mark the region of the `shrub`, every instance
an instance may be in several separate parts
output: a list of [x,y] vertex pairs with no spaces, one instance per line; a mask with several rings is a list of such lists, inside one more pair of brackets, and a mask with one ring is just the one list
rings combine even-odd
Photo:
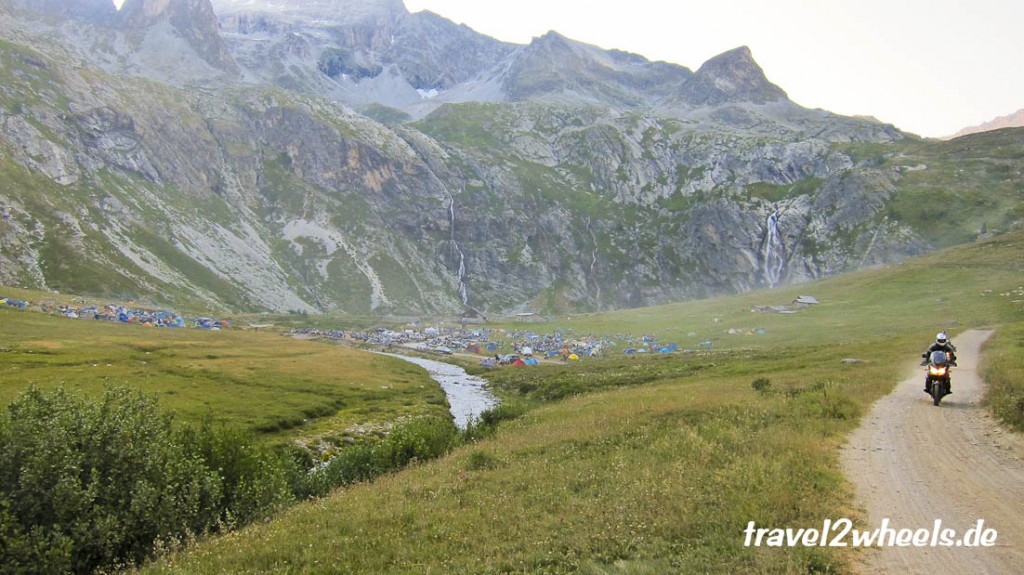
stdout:
[[205,421],[197,427],[174,428],[170,417],[161,414],[155,399],[128,388],[109,388],[98,402],[75,397],[60,388],[47,394],[32,387],[0,413],[0,573],[88,573],[138,564],[159,550],[204,534],[263,520],[295,500],[325,495],[336,487],[372,479],[415,462],[444,455],[464,439],[449,418],[423,418],[398,426],[378,442],[352,446],[323,466],[315,467],[307,454],[296,451],[276,451],[256,443],[248,434]]
[[185,449],[173,432],[170,419],[159,413],[155,400],[129,389],[107,389],[99,402],[75,398],[61,388],[47,394],[33,388],[20,395],[0,418],[0,532],[2,536],[4,571],[89,573],[99,567],[138,562],[148,556],[157,542],[178,540],[210,530],[217,522],[216,504],[222,497],[219,477],[204,466],[202,460]]
[[756,391],[763,394],[768,394],[771,390],[771,383],[769,379],[763,377],[756,379],[752,382],[752,388]]
[[526,411],[526,407],[520,402],[507,399],[495,406],[482,412],[478,418],[473,419],[463,432],[463,441],[471,442],[487,436],[494,432],[501,422],[515,419],[523,415]]
[[332,489],[362,481],[368,481],[386,473],[400,469],[415,461],[423,461],[442,456],[461,443],[462,439],[458,430],[449,418],[421,418],[395,427],[385,437],[374,443],[366,443],[345,448],[324,465],[306,472],[297,472],[292,477],[292,489],[300,497],[325,496]]
[[256,445],[252,437],[242,431],[222,426],[215,429],[211,421],[207,418],[197,429],[185,428],[180,434],[187,452],[199,458],[207,469],[216,471],[219,477],[222,495],[219,505],[218,520],[221,526],[230,528],[266,518],[293,501],[292,488],[289,479],[289,469],[291,462],[286,454],[272,451],[267,447]]

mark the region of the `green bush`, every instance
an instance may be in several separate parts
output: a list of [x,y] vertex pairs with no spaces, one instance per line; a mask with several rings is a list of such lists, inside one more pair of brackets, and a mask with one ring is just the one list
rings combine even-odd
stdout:
[[767,394],[771,392],[771,383],[769,379],[761,377],[762,378],[755,379],[752,383],[752,388],[756,391],[762,394]]
[[276,451],[258,444],[248,434],[207,421],[196,427],[174,427],[170,417],[160,413],[156,399],[126,388],[108,388],[100,401],[77,398],[61,388],[47,394],[33,387],[17,398],[0,416],[0,573],[88,573],[139,564],[157,551],[211,532],[219,532],[266,518],[296,500],[325,495],[336,487],[372,479],[416,461],[442,456],[463,440],[450,418],[421,418],[399,426],[377,442],[352,446],[321,467],[314,466],[307,453]]
[[512,399],[506,399],[497,405],[482,412],[478,418],[473,419],[463,432],[463,441],[468,442],[476,441],[493,433],[501,422],[516,419],[524,414],[527,409],[523,403]]
[[303,466],[304,457],[297,455],[291,478],[292,490],[299,499],[323,496],[335,488],[363,481],[369,481],[389,472],[398,470],[416,461],[424,461],[444,455],[463,441],[459,431],[449,418],[421,418],[397,426],[377,442],[359,444],[344,449],[323,465],[311,468]]
[[451,420],[438,418],[421,418],[395,428],[374,447],[374,456],[382,471],[400,469],[411,462],[429,460],[445,454],[458,443],[459,436],[458,431]]
[[221,526],[229,528],[246,524],[266,518],[293,501],[289,469],[293,462],[285,455],[255,444],[254,439],[242,431],[222,426],[216,429],[208,418],[197,429],[185,428],[181,434],[187,452],[199,457],[207,469],[216,471],[219,477],[222,494],[218,507],[220,511],[218,518]]
[[58,389],[48,394],[33,388],[20,395],[0,418],[0,529],[4,572],[91,572],[99,567],[138,562],[147,557],[158,542],[174,542],[212,529],[218,521],[217,504],[222,498],[221,481],[195,454],[189,453],[175,435],[169,418],[160,414],[155,400],[128,389],[108,389],[99,401],[83,400]]
[[293,500],[290,470],[295,466],[286,456],[257,445],[244,433],[225,428],[214,429],[208,422],[196,428],[175,429],[169,417],[161,414],[155,399],[126,388],[109,388],[98,402],[72,396],[61,387],[48,394],[33,388],[15,400],[0,419],[0,552],[2,572],[91,572],[97,569],[137,563],[152,555],[155,548],[266,518]]

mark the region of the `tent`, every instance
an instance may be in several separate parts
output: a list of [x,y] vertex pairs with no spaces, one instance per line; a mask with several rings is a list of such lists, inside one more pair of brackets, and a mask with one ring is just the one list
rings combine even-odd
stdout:
[[525,360],[524,363],[528,365],[538,365],[539,361],[536,359],[531,357]]
[[579,360],[580,358],[577,354],[573,353],[568,356],[568,360]]
[[520,358],[515,360],[512,364],[514,366],[524,366],[528,364],[522,359]]

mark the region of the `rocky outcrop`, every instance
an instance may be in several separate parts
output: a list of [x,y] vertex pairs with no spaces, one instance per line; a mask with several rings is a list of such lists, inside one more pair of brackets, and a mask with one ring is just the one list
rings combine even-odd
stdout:
[[230,73],[238,72],[235,63],[219,33],[217,19],[209,0],[125,0],[117,17],[119,25],[130,30],[142,31],[165,22],[173,28],[190,48],[211,67]]
[[[892,164],[905,134],[888,125],[799,107],[767,80],[748,49],[740,48],[710,60],[695,73],[683,67],[580,43],[552,32],[523,47],[504,44],[428,13],[409,14],[398,0],[276,1],[128,0],[112,29],[34,18],[31,26],[19,26],[18,14],[0,17],[0,33],[18,46],[0,61],[0,178],[15,183],[0,189],[0,283],[169,300],[193,299],[230,309],[351,313],[457,313],[468,306],[486,312],[612,309],[782,285],[903,258],[935,247],[897,205],[909,172]],[[916,190],[943,172],[913,171]],[[358,113],[371,108],[387,125]]]

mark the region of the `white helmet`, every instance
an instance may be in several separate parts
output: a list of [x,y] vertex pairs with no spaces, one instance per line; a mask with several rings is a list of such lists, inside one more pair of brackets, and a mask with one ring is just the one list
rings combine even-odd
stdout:
[[941,332],[939,332],[936,336],[936,342],[941,345],[945,345],[948,341],[948,337],[945,331]]

